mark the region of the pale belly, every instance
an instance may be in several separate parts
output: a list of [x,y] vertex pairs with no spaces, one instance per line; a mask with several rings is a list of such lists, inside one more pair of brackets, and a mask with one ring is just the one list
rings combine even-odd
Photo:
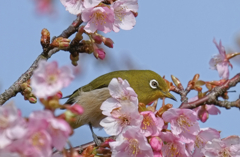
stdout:
[[99,123],[100,123],[101,120],[107,116],[105,116],[103,115],[101,110],[100,109],[101,104],[107,99],[111,97],[109,93],[109,92],[108,88],[100,88],[102,89],[98,89],[91,91],[87,92],[83,92],[79,91],[79,95],[76,99],[76,103],[81,105],[82,106],[84,110],[83,114],[79,115],[77,118],[77,119],[76,123],[72,123],[71,125],[73,128],[77,128],[83,125],[91,123],[93,127],[98,128],[102,128]]

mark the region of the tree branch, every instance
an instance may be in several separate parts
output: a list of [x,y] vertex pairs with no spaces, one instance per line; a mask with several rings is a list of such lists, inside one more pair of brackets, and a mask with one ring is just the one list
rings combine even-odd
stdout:
[[[54,54],[59,51],[59,48],[53,48],[47,47],[49,48],[44,48],[43,51],[36,59],[27,71],[20,76],[17,81],[14,82],[5,92],[0,95],[0,105],[3,105],[6,101],[15,96],[16,96],[18,92],[22,92],[21,91],[20,85],[30,79],[33,73],[33,72],[37,67],[40,60],[47,60]],[[77,19],[73,21],[73,23],[57,37],[62,37],[67,38],[71,36],[73,34],[78,31],[78,29],[79,25],[83,22],[80,17],[81,16],[77,16]]]
[[179,108],[192,109],[205,104],[213,104],[220,107],[226,107],[224,108],[229,109],[232,107],[236,107],[240,109],[240,99],[237,100],[232,102],[228,101],[219,101],[218,98],[219,97],[223,95],[229,88],[236,86],[237,83],[240,82],[240,73],[239,73],[233,77],[234,78],[228,80],[223,84],[214,88],[209,94],[195,101],[191,102],[183,102],[180,106]]

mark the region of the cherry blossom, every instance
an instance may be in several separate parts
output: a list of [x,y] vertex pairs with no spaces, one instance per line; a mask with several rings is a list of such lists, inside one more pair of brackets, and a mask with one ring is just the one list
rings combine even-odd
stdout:
[[145,111],[140,113],[142,114],[140,115],[143,115],[143,118],[141,126],[141,130],[142,132],[146,137],[151,136],[156,136],[160,133],[158,132],[161,131],[164,124],[163,120],[161,118],[157,117],[155,117],[155,114],[151,111]]
[[31,82],[31,86],[33,89],[33,93],[38,97],[43,98],[47,98],[48,96],[52,96],[55,94],[64,87],[68,86],[73,79],[74,77],[72,73],[71,69],[66,66],[64,66],[59,69],[58,68],[58,63],[55,61],[49,63],[45,61],[40,61],[38,67],[34,72],[32,76]]
[[136,126],[140,128],[140,126],[142,122],[143,116],[134,108],[132,108],[128,106],[123,106],[119,108],[117,108],[112,110],[111,115],[103,119],[100,123],[101,126],[103,127],[107,134],[112,135],[119,135],[122,131],[122,130],[128,126]]
[[195,112],[189,109],[178,109],[172,108],[163,113],[162,117],[165,122],[170,122],[171,126],[172,133],[180,136],[182,141],[187,143],[191,142],[195,140],[195,136],[200,130],[199,125],[197,122],[197,116]]
[[15,106],[12,102],[0,107],[0,145],[0,149],[5,147],[10,144],[13,140],[16,140],[22,138],[27,132],[27,128],[25,120],[20,116],[19,111]]
[[230,136],[221,140],[222,139],[213,139],[212,141],[208,141],[204,148],[202,149],[202,153],[207,157],[239,157],[240,155],[240,137],[238,136]]
[[187,147],[189,147],[189,152],[191,152],[192,154],[192,150],[194,150],[193,154],[191,155],[194,157],[204,156],[201,151],[202,149],[208,141],[210,141],[214,139],[219,139],[220,137],[220,132],[212,128],[201,128],[200,132],[196,136],[196,138],[194,142],[187,144]]
[[58,119],[52,116],[54,115],[49,111],[45,110],[46,111],[36,111],[32,113],[29,117],[29,125],[34,125],[38,124],[43,127],[41,128],[47,131],[47,132],[51,137],[52,142],[51,145],[60,150],[62,150],[62,149],[66,143],[67,140],[71,132],[71,129],[68,123],[65,121],[61,119]]
[[161,139],[163,140],[162,153],[164,157],[181,157],[181,156],[185,157],[189,157],[189,155],[185,147],[184,143],[182,143],[179,137],[175,135],[170,132],[162,132],[160,135]]
[[23,156],[45,157],[50,157],[52,152],[51,143],[52,141],[50,136],[47,131],[43,129],[45,125],[46,124],[41,124],[39,123],[34,125],[32,124],[28,126],[28,133],[22,138],[11,143],[6,149],[11,151],[12,152],[17,152],[21,154]]
[[66,7],[66,10],[70,12],[72,14],[76,15],[82,13],[84,9],[85,10],[87,8],[91,8],[96,6],[102,1],[100,0],[60,0],[62,4]]
[[112,152],[112,157],[121,157],[125,156],[132,157],[151,157],[153,156],[153,152],[151,147],[147,141],[147,140],[144,135],[140,132],[140,127],[128,126],[124,132],[119,136],[117,138],[115,142],[109,142]]
[[113,10],[108,7],[109,6],[102,6],[86,9],[84,10],[81,15],[83,21],[86,22],[87,22],[87,24],[84,28],[86,32],[91,33],[93,33],[98,30],[100,31],[104,31],[102,32],[107,33],[113,30],[114,17],[114,13]]
[[111,114],[110,114],[114,108],[117,108],[124,104],[130,107],[131,108],[135,108],[136,112],[138,109],[138,100],[137,95],[133,89],[130,86],[127,80],[123,80],[120,78],[113,78],[110,82],[108,87],[110,94],[112,97],[103,102],[103,103],[100,108],[101,109],[103,114],[107,116],[111,116]]
[[[215,105],[211,105],[205,104],[207,105],[203,105],[198,107],[194,109],[193,110],[197,113],[198,117],[198,119],[202,121],[202,122],[206,122],[209,117],[209,113],[211,115],[217,115],[221,113],[221,112]],[[188,101],[188,102],[192,102],[198,100],[198,96],[197,96],[190,98]]]
[[213,41],[217,48],[219,52],[219,54],[213,56],[210,61],[209,63],[210,65],[210,69],[217,70],[219,74],[219,78],[220,77],[224,79],[228,79],[229,77],[229,70],[228,66],[231,66],[232,68],[232,64],[230,63],[228,58],[227,57],[225,49],[222,45],[221,40],[220,41],[218,45],[215,39],[213,39]]
[[113,29],[115,32],[119,32],[120,28],[124,30],[128,30],[132,29],[135,25],[136,24],[136,20],[134,15],[131,11],[136,12],[138,11],[138,4],[137,0],[117,0],[119,1],[115,1],[112,5],[112,7],[114,11],[114,24]]

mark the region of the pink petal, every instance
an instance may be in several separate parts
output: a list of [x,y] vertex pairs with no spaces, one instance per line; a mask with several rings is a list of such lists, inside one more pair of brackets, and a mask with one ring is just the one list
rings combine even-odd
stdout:
[[164,121],[169,122],[173,119],[177,118],[179,115],[180,114],[178,109],[170,108],[172,109],[170,109],[163,113],[162,117]]
[[228,79],[229,77],[229,71],[228,64],[226,62],[222,62],[220,63],[219,63],[216,65],[218,73],[219,73],[219,77],[223,78],[224,79]]
[[221,111],[214,105],[206,105],[206,108],[209,114],[212,115],[217,115],[221,113]]
[[229,136],[223,139],[222,140],[227,147],[231,146],[232,145],[236,145],[240,144],[240,137],[235,135],[231,135],[233,136]]
[[219,139],[220,137],[220,132],[212,128],[201,128],[201,130],[198,135],[200,138],[204,140],[204,142],[207,142],[212,140],[213,139]]

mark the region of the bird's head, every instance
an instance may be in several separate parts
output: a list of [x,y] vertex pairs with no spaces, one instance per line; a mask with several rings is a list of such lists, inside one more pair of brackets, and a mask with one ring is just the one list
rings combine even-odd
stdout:
[[135,91],[138,95],[139,102],[141,102],[145,104],[148,104],[160,98],[161,99],[165,97],[168,98],[172,99],[176,101],[176,99],[169,91],[169,89],[166,83],[162,77],[158,74],[152,71],[148,70],[142,70],[144,71],[139,71],[138,75],[137,72],[133,77],[135,78],[131,81],[129,81],[130,85]]

